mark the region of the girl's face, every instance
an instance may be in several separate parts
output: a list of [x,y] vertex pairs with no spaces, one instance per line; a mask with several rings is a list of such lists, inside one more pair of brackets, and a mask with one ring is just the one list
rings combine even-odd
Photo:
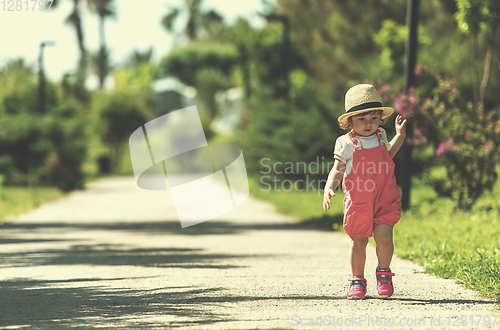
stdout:
[[379,126],[381,122],[380,113],[376,113],[374,114],[362,114],[355,116],[351,117],[353,129],[357,135],[364,136],[369,136],[375,133]]

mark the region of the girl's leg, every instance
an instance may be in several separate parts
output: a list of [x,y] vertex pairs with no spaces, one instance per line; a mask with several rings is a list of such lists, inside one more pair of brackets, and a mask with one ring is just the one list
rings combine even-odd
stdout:
[[368,237],[362,236],[352,236],[351,239],[351,252],[350,257],[352,273],[353,276],[360,276],[364,277],[364,272],[366,257],[366,248],[368,241]]
[[390,265],[392,258],[394,250],[393,239],[393,227],[387,224],[379,224],[374,227],[374,239],[376,243],[376,252],[378,260],[378,268],[383,269],[390,268]]

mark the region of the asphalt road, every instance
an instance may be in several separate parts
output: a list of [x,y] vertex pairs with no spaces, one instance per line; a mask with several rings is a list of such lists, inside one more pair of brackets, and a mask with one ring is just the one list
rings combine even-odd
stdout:
[[[217,218],[182,230],[169,192],[143,190],[135,186],[134,178],[104,179],[93,183],[87,190],[73,193],[59,200],[45,204],[33,211],[16,217],[0,227],[1,265],[0,329],[114,328],[131,329],[139,328],[156,329],[170,328],[193,329],[312,329],[327,328],[390,329],[470,329],[499,328],[500,322],[492,310],[498,303],[484,299],[448,280],[441,279],[422,273],[422,267],[396,257],[393,262],[395,293],[390,300],[377,299],[375,273],[376,261],[374,247],[369,245],[367,255],[368,298],[361,301],[346,300],[349,271],[349,239],[344,233],[325,231],[299,225],[296,219],[276,213],[272,205],[250,198],[235,210]],[[490,315],[490,326],[486,326],[486,315]],[[202,196],[193,196],[193,209],[197,199]]]

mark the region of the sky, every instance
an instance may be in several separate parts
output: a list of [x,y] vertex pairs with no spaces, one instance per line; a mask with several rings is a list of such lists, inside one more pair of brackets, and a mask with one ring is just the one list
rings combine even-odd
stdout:
[[[12,7],[13,11],[9,11],[8,0],[4,6],[0,1],[0,67],[9,59],[22,57],[38,71],[39,44],[43,41],[55,41],[55,45],[44,47],[44,68],[46,75],[50,80],[60,81],[65,72],[72,72],[76,68],[79,55],[76,34],[72,27],[64,23],[73,8],[72,0],[63,0],[56,9],[50,9],[45,11],[31,10],[35,0],[31,0],[27,11],[26,4],[19,8]],[[115,0],[116,10],[116,19],[108,19],[105,23],[105,34],[106,42],[111,51],[111,61],[115,64],[123,62],[134,49],[144,51],[153,46],[153,61],[158,62],[171,48],[173,44],[173,36],[167,33],[161,25],[161,18],[173,7],[182,7],[184,0],[145,0],[141,1],[125,0]],[[264,24],[262,20],[256,13],[264,8],[261,0],[204,0],[202,8],[207,10],[214,9],[224,16],[226,22],[231,23],[239,16],[246,17],[254,27]],[[84,34],[84,42],[87,50],[94,52],[99,49],[98,21],[97,16],[84,10],[83,22]],[[88,88],[96,88],[98,79],[92,75],[87,82]],[[178,31],[182,26],[182,16],[177,23]]]

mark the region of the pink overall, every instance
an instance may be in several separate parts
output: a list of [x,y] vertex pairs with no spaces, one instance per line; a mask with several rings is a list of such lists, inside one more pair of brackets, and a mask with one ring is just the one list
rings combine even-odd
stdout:
[[375,133],[379,141],[379,146],[371,149],[364,149],[359,140],[353,132],[348,133],[354,148],[352,167],[350,173],[343,178],[343,190],[345,194],[344,203],[344,230],[350,237],[357,236],[371,237],[375,226],[379,224],[387,224],[394,226],[399,220],[401,215],[400,208],[400,200],[401,194],[397,186],[394,174],[394,163],[384,143],[383,136],[379,129]]

